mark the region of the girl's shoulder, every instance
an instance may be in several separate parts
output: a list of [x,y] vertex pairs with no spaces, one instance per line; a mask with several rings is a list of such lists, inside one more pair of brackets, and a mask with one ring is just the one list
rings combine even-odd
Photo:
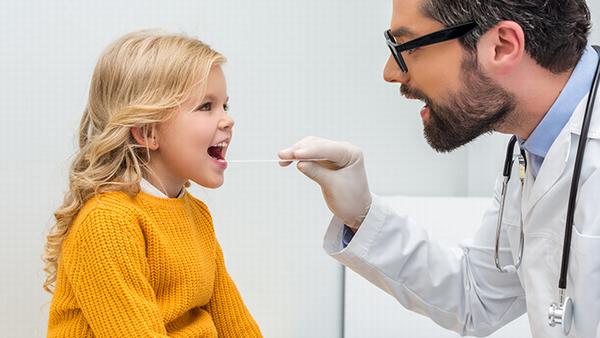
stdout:
[[[131,196],[124,192],[118,191],[110,191],[101,193],[93,196],[87,200],[75,218],[71,227],[72,232],[78,232],[90,230],[96,231],[113,228],[119,226],[128,226],[135,222],[139,217],[142,211]],[[102,223],[100,229],[98,223]]]
[[135,196],[131,196],[124,192],[120,191],[109,191],[97,194],[88,199],[80,211],[80,214],[86,215],[92,212],[98,212],[112,214],[116,216],[125,216],[138,213],[140,208],[135,201]]
[[133,197],[124,192],[111,191],[113,192],[105,192],[95,195],[85,202],[69,228],[67,235],[63,243],[61,261],[67,269],[75,268],[79,259],[91,252],[100,255],[115,253],[126,247],[132,250],[143,249],[145,241],[144,234],[140,225],[141,216],[143,212],[136,204]]

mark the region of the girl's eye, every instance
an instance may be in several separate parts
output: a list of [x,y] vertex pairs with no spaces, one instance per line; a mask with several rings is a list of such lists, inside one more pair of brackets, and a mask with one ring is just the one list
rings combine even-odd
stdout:
[[407,50],[407,52],[409,55],[414,53],[414,52],[418,50],[418,48],[415,48]]
[[196,110],[201,111],[211,111],[212,109],[212,104],[211,102],[207,102],[205,103],[200,105]]
[[[212,102],[208,102],[201,104],[197,109],[196,107],[196,111],[212,111]],[[225,103],[223,106],[224,111],[228,111],[229,109],[229,104]]]

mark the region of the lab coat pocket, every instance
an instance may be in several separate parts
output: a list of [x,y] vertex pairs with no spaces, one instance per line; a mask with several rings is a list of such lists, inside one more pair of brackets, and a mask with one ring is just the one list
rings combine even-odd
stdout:
[[577,227],[573,226],[571,250],[569,260],[567,294],[573,299],[574,305],[574,328],[580,337],[592,337],[596,335],[596,330],[600,317],[600,288],[597,286],[600,285],[600,236],[595,236],[585,235],[579,232]]
[[[577,251],[583,255],[588,255],[598,257],[599,251],[600,240],[600,236],[583,234],[581,233],[576,225],[573,226],[572,250]],[[600,264],[600,259],[596,261]]]
[[[535,271],[542,273],[555,270],[557,265],[560,261],[559,253],[556,249],[559,244],[552,236],[546,233],[533,233],[531,234],[525,234],[523,254],[523,264],[527,266],[525,270]],[[520,226],[514,225],[506,225],[513,258],[516,261],[519,255],[521,230]]]

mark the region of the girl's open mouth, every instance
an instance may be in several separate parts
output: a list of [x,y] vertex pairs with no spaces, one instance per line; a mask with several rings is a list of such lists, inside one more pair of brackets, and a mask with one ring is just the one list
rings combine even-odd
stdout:
[[209,147],[207,150],[207,152],[209,155],[216,163],[220,168],[224,169],[227,167],[227,163],[225,159],[226,150],[228,146],[228,142],[224,141]]

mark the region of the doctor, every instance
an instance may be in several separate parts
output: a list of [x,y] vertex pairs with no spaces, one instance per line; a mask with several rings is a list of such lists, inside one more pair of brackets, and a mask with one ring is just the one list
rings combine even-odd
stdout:
[[[384,71],[384,80],[400,85],[400,93],[407,98],[422,100],[425,104],[421,112],[426,140],[438,152],[449,152],[488,132],[496,131],[517,136],[516,155],[521,147],[526,158],[515,161],[505,193],[505,207],[501,216],[502,176],[496,188],[494,203],[486,213],[479,230],[458,247],[447,247],[429,239],[426,232],[406,215],[397,213],[369,191],[361,150],[349,144],[310,137],[279,153],[284,166],[297,159],[299,170],[320,185],[326,202],[334,215],[325,237],[324,248],[330,255],[394,297],[406,308],[430,317],[438,324],[462,335],[486,336],[527,312],[533,336],[537,338],[561,337],[600,338],[600,109],[591,115],[583,159],[575,202],[572,226],[567,225],[567,211],[583,121],[598,63],[598,55],[587,42],[590,26],[590,13],[584,0],[394,0],[391,26],[385,35],[391,54]],[[565,229],[571,229],[569,264],[561,292],[558,285],[562,265]],[[554,327],[549,325],[549,305],[556,302],[552,318]],[[311,158],[326,159],[320,162],[300,161]]]

